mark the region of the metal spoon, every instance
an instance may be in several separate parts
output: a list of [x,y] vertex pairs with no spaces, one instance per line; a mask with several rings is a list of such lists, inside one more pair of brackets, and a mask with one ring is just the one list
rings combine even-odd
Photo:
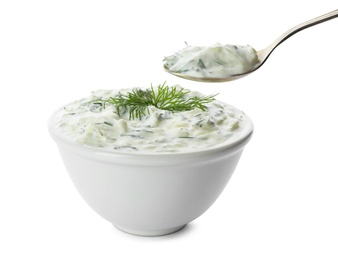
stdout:
[[204,78],[196,77],[192,76],[181,73],[170,71],[166,65],[164,65],[164,70],[169,73],[176,76],[186,79],[195,81],[206,82],[223,82],[230,81],[241,78],[255,71],[261,67],[276,47],[293,35],[307,28],[338,17],[338,9],[328,13],[312,19],[302,23],[294,27],[287,31],[278,38],[266,48],[259,51],[257,51],[257,55],[259,62],[251,71],[246,72],[242,74],[233,75],[222,78],[210,78],[206,77]]

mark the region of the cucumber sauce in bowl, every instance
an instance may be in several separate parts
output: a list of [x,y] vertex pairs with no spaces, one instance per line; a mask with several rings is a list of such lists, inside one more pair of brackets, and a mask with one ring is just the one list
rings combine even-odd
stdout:
[[[118,114],[116,106],[109,104],[103,104],[101,100],[107,100],[131,93],[135,91],[147,91],[147,89],[130,88],[126,89],[98,90],[92,92],[90,96],[71,103],[65,106],[56,116],[57,129],[61,134],[79,144],[109,151],[140,153],[178,153],[209,149],[216,146],[228,144],[235,142],[248,132],[252,126],[251,120],[241,111],[234,107],[213,98],[211,102],[203,104],[203,110],[197,107],[187,111],[172,112],[150,105],[142,116],[135,118],[130,118],[130,113],[125,109],[121,109]],[[201,93],[184,89],[177,85],[169,88],[184,91],[183,100],[206,97]],[[158,93],[158,88],[152,88],[153,92]]]
[[49,133],[56,143],[64,164],[73,183],[81,196],[95,212],[121,230],[131,234],[145,236],[156,236],[167,235],[182,229],[186,225],[203,214],[218,198],[226,186],[235,170],[245,146],[251,138],[253,130],[252,121],[241,111],[214,98],[215,96],[206,96],[200,93],[184,89],[177,85],[170,87],[162,85],[156,88],[140,89],[100,90],[92,92],[90,96],[71,103],[53,113],[48,123]]

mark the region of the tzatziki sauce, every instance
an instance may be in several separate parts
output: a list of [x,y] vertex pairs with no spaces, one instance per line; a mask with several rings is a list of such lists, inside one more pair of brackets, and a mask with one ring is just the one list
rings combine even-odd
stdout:
[[[205,104],[205,110],[197,108],[188,111],[174,112],[159,109],[154,106],[149,106],[146,114],[139,118],[130,118],[128,113],[117,113],[117,108],[113,105],[107,103],[104,107],[95,100],[106,100],[129,93],[134,89],[123,89],[101,90],[93,91],[90,96],[73,102],[67,105],[57,113],[56,120],[57,128],[60,133],[67,138],[79,144],[110,151],[114,151],[140,153],[174,153],[198,151],[208,149],[217,145],[224,144],[238,140],[243,137],[243,133],[247,130],[250,120],[243,112],[231,106],[216,99],[209,103]],[[191,98],[205,96],[201,93],[196,91],[190,91],[184,98],[188,99]],[[180,88],[177,84],[175,87]]]
[[228,44],[224,45],[217,43],[211,46],[205,46],[201,47],[188,45],[184,48],[171,55],[164,58],[164,65],[170,72],[183,74],[198,78],[223,78],[235,75],[239,75],[253,70],[259,62],[255,49],[250,46],[232,45]]

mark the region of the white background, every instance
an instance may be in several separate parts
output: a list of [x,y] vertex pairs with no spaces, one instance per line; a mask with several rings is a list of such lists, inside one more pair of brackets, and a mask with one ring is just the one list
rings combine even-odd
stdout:
[[[338,18],[298,33],[277,48],[263,67],[250,76],[234,82],[210,84],[186,81],[167,74],[162,69],[162,58],[185,46],[184,41],[192,45],[210,45],[216,42],[249,45],[259,49],[264,48],[286,30],[301,22],[336,9],[335,1],[267,1],[259,0],[227,1],[223,0],[193,1],[174,0],[168,1],[85,1],[66,0],[52,1],[5,1],[0,1],[0,76],[1,106],[0,149],[2,153],[0,167],[0,259],[235,259],[270,259],[338,259],[338,136],[337,70],[338,64]],[[74,188],[62,163],[55,144],[49,136],[47,129],[48,116],[56,109],[68,102],[86,96],[93,90],[105,88],[140,87],[165,82],[208,93],[220,93],[218,98],[245,111],[255,123],[255,134],[245,150],[235,173],[223,193],[210,209],[180,232],[168,236],[153,238],[137,237],[120,232],[90,209]]]

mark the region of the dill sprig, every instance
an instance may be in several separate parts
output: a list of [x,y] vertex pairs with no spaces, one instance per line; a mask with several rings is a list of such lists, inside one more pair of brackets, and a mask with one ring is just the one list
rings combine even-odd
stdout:
[[117,114],[121,117],[122,113],[129,112],[129,119],[141,118],[149,113],[149,106],[153,106],[159,109],[173,112],[177,112],[193,110],[195,107],[205,111],[206,107],[205,104],[212,102],[215,98],[216,95],[186,97],[191,91],[175,86],[168,86],[165,84],[159,85],[156,90],[151,84],[152,87],[144,90],[137,88],[125,94],[120,94],[115,97],[111,97],[107,100],[95,100],[95,104],[100,103],[105,107],[107,103],[115,105]]

